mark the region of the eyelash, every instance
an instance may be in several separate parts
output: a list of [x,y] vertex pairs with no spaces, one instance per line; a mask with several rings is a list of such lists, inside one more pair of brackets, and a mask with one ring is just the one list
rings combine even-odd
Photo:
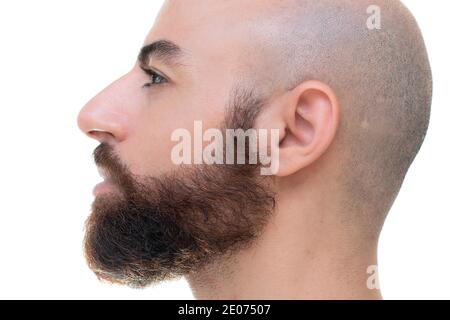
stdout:
[[[143,85],[143,88],[147,88],[151,87],[155,85],[160,85],[167,82],[167,79],[163,76],[156,72],[150,69],[141,68],[150,78],[150,82]],[[157,78],[162,79],[158,81],[157,81],[154,79]]]

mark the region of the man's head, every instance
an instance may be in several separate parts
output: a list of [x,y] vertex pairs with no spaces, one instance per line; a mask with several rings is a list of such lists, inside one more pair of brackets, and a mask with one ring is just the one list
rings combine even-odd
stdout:
[[[303,216],[298,199],[306,192],[327,209],[327,214],[316,218],[326,219],[333,228],[347,230],[367,239],[376,239],[384,219],[398,192],[408,169],[421,145],[428,126],[431,96],[431,75],[423,40],[415,21],[399,1],[387,0],[281,0],[243,1],[167,0],[164,5],[134,68],[90,101],[79,114],[79,125],[83,132],[103,143],[95,153],[97,163],[106,171],[107,183],[98,189],[92,213],[87,222],[85,245],[87,260],[99,276],[110,281],[142,286],[158,280],[189,273],[226,253],[233,253],[258,240],[268,221],[284,220],[301,221]],[[171,159],[172,133],[181,127],[192,132],[196,120],[201,120],[204,128],[279,129],[279,170],[275,176],[262,178],[255,169],[260,165],[176,166]],[[381,29],[367,29],[367,7],[377,4],[381,10]],[[299,215],[282,216],[289,205]]]

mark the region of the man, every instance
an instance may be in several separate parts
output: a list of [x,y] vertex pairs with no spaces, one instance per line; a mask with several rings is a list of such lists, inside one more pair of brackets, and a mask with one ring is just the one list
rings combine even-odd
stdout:
[[[185,275],[197,299],[381,299],[376,280],[370,279],[377,263],[377,242],[385,218],[424,139],[429,121],[432,87],[431,74],[424,42],[414,18],[398,0],[167,0],[146,40],[137,62],[131,71],[102,91],[82,109],[78,120],[81,130],[101,143],[93,154],[105,181],[95,188],[96,199],[86,226],[84,249],[89,266],[100,279],[134,287],[144,286]],[[271,137],[271,152],[277,150],[277,166],[272,175],[261,175],[262,163],[177,163],[174,159],[174,133],[181,129],[195,136],[194,125],[200,121],[204,129],[276,130],[279,134]],[[250,141],[246,146],[247,160],[252,150]],[[203,139],[199,146],[204,148],[208,141]]]

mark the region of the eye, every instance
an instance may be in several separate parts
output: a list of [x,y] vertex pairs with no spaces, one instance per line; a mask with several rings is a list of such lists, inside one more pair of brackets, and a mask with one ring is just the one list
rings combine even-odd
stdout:
[[155,85],[159,85],[167,82],[167,79],[153,70],[149,69],[141,68],[149,77],[150,78],[150,82],[143,85],[143,88],[146,88],[151,87]]

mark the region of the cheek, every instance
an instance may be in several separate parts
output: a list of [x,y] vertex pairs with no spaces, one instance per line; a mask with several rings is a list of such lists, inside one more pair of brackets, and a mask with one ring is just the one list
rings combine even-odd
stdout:
[[[157,175],[175,170],[178,166],[174,164],[171,158],[173,148],[179,144],[179,140],[173,142],[171,139],[173,132],[178,129],[185,129],[190,132],[191,142],[193,148],[194,139],[198,138],[194,132],[194,121],[201,121],[203,129],[200,135],[200,139],[202,139],[202,135],[208,128],[219,128],[223,119],[223,112],[226,104],[215,102],[209,99],[199,99],[189,100],[187,96],[180,97],[176,93],[169,97],[164,98],[160,96],[152,101],[151,105],[142,107],[140,112],[132,121],[129,135],[127,141],[122,142],[119,148],[120,156],[132,172],[139,175]],[[193,150],[190,151],[193,159]]]
[[170,171],[175,167],[171,160],[171,151],[175,143],[171,141],[171,135],[177,126],[175,119],[159,115],[155,115],[151,117],[147,116],[142,116],[135,121],[132,134],[127,141],[123,143],[120,150],[122,157],[129,167],[132,172],[139,175],[156,175]]

